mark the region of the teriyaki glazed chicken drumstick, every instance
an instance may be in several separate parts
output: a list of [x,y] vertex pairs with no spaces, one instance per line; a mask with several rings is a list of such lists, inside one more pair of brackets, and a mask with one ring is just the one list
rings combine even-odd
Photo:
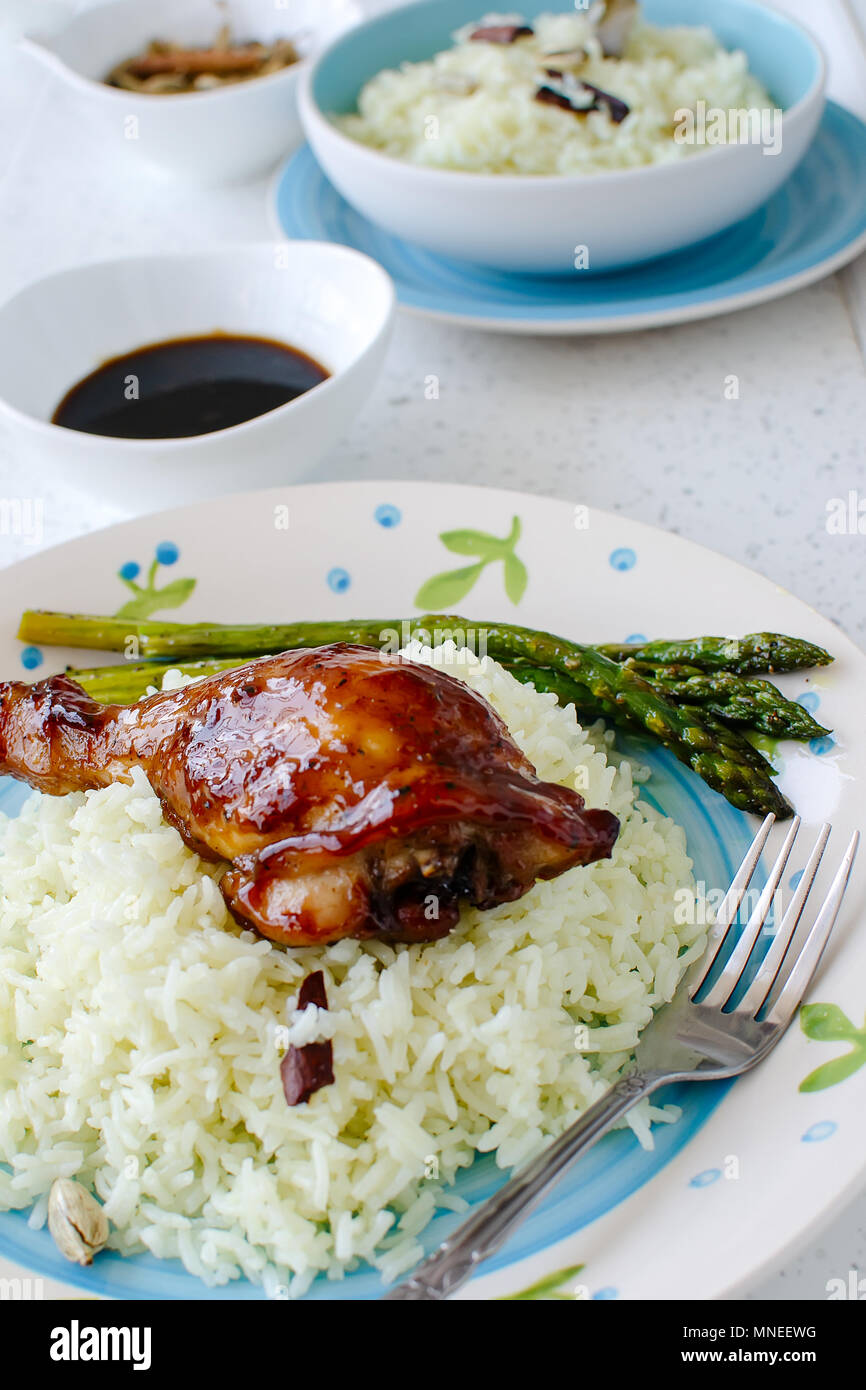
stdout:
[[424,942],[446,935],[457,922],[461,900],[483,909],[519,898],[537,881],[609,856],[620,826],[606,809],[586,809],[579,793],[539,780],[495,711],[465,684],[443,672],[361,646],[339,643],[261,659],[128,706],[98,704],[66,675],[31,684],[0,682],[0,770],[52,795],[106,786],[141,766],[162,803],[164,815],[191,848],[208,859],[231,861],[220,887],[237,920],[286,945],[321,944],[348,936]]

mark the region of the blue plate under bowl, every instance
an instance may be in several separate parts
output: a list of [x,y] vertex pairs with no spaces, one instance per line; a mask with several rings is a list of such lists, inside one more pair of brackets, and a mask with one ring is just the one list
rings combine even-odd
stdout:
[[699,245],[626,271],[553,277],[509,274],[440,258],[390,235],[356,212],[333,188],[307,146],[301,149],[280,173],[275,188],[275,213],[281,231],[290,238],[332,241],[363,251],[379,262],[394,279],[400,304],[415,312],[479,328],[531,333],[568,334],[626,331],[711,317],[782,296],[834,272],[866,248],[866,124],[841,106],[828,102],[816,139],[793,175],[765,206],[740,223]]

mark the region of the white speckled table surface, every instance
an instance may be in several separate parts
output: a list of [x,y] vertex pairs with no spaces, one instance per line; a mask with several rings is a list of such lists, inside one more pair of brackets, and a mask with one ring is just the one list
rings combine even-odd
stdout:
[[[825,526],[827,501],[866,487],[863,441],[866,436],[866,256],[844,273],[775,303],[708,322],[621,337],[563,340],[482,334],[401,314],[381,381],[350,433],[317,469],[298,481],[362,478],[442,479],[525,489],[621,512],[707,544],[759,570],[812,604],[866,648],[866,573],[863,536],[829,536]],[[0,300],[31,279],[73,263],[127,252],[178,249],[271,237],[265,183],[204,192],[148,175],[103,151],[64,116],[62,96],[48,78],[35,77],[2,37],[46,6],[42,0],[5,0],[0,32]],[[866,1269],[866,1195],[794,1259],[752,1291],[753,1298],[826,1299],[826,1280]],[[819,33],[830,58],[830,95],[866,117],[866,0],[776,0]],[[120,512],[81,496],[71,487],[44,495],[45,545],[120,519]],[[0,435],[0,496],[31,496],[38,488]],[[31,552],[26,538],[0,535],[0,565]],[[438,401],[426,400],[423,380],[432,373],[441,381]],[[725,377],[739,376],[739,400],[725,399]]]

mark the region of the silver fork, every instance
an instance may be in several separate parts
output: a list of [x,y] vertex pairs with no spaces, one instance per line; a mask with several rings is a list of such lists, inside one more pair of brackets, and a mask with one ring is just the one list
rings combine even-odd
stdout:
[[825,823],[772,942],[741,998],[732,1004],[767,918],[801,824],[795,817],[752,914],[710,987],[697,999],[722,956],[743,898],[759,862],[774,821],[770,814],[754,839],[719,908],[704,957],[693,969],[672,1003],[660,1010],[643,1032],[632,1067],[565,1132],[491,1197],[405,1280],[383,1296],[387,1300],[444,1300],[470,1278],[478,1265],[492,1255],[565,1172],[637,1102],[662,1086],[676,1082],[730,1078],[754,1067],[775,1047],[791,1022],[817,968],[842,902],[859,842],[859,832],[855,832],[827,894],[799,950],[790,950],[832,828]]

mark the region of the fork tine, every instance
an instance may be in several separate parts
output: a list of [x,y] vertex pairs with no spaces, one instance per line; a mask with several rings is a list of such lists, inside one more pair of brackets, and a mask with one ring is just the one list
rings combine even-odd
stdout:
[[740,1015],[755,1016],[770,992],[801,918],[830,834],[831,826],[825,823],[822,828],[796,889],[795,893],[774,936],[771,946],[755,978],[734,1012]]
[[705,982],[724,944],[731,926],[737,915],[742,899],[754,873],[775,820],[775,816],[770,812],[763,822],[743,860],[719,908],[709,941],[715,943],[715,948],[708,957],[697,981],[689,987],[689,997],[693,998]]
[[786,1025],[805,994],[818,966],[833,927],[848,884],[860,837],[859,832],[855,831],[816,920],[800,952],[785,974],[784,964],[772,986],[781,985],[780,991],[767,1016],[766,1021]]
[[759,935],[764,925],[801,824],[800,817],[795,817],[756,905],[744,929],[726,962],[719,977],[707,994],[700,1002],[705,1006],[722,1008],[729,1000],[741,978]]

